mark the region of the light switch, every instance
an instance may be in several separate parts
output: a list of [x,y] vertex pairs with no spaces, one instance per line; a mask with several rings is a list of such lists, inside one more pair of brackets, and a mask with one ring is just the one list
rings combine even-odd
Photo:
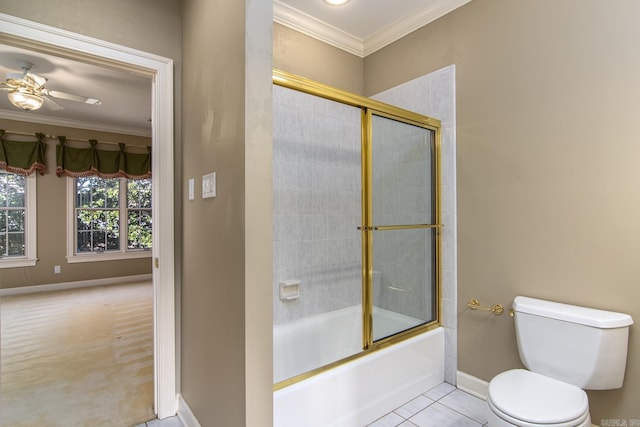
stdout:
[[216,197],[216,173],[214,172],[209,174],[202,177],[202,195],[203,199],[206,198],[211,198]]
[[192,178],[188,180],[188,200],[194,200],[195,198],[195,188],[194,179]]

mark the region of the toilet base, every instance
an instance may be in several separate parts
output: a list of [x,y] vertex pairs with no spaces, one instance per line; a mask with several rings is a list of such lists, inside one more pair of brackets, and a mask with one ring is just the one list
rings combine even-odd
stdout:
[[488,424],[487,422],[486,427],[591,427],[591,419],[588,413],[586,419],[576,420],[575,424],[571,423],[549,424],[537,424],[524,422],[511,419],[508,421],[498,415],[495,411],[498,411],[487,399],[486,412]]

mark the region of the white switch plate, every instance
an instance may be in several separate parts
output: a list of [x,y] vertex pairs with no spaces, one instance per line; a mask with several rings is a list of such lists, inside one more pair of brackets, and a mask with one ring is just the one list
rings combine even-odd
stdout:
[[203,199],[206,198],[211,198],[216,197],[216,174],[217,173],[213,172],[202,177],[202,195]]
[[195,198],[195,188],[194,179],[192,178],[188,180],[188,200],[194,200]]

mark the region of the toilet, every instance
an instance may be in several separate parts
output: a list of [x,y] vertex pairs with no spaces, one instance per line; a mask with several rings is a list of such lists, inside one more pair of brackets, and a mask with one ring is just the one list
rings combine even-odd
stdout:
[[633,319],[626,314],[564,304],[526,297],[517,296],[513,303],[518,349],[521,361],[527,369],[514,369],[498,374],[489,382],[487,400],[487,418],[489,427],[591,427],[588,399],[584,389],[599,390],[622,388],[626,365],[629,327],[633,324]]

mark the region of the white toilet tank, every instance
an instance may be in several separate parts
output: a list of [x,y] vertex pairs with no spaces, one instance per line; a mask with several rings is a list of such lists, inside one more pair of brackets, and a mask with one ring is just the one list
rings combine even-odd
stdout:
[[531,371],[572,384],[583,389],[613,389],[622,387],[626,365],[629,326],[633,324],[633,319],[626,314],[564,304],[519,296],[514,299],[513,305],[519,354],[524,365]]

